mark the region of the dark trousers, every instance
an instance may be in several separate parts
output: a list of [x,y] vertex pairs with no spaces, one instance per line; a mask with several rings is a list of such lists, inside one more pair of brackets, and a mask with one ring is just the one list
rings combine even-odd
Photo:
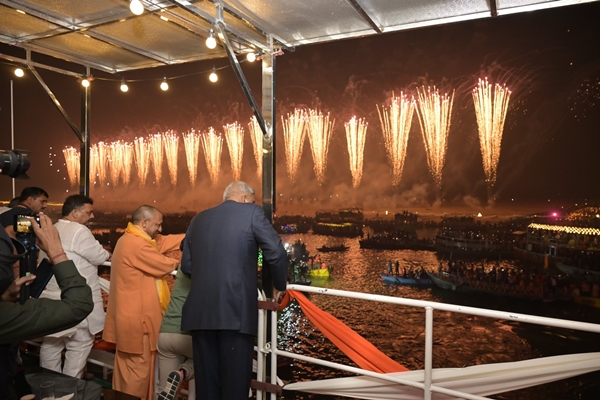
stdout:
[[196,394],[197,400],[248,400],[249,389],[252,376],[252,365],[254,341],[254,336],[228,330],[197,330],[192,331]]

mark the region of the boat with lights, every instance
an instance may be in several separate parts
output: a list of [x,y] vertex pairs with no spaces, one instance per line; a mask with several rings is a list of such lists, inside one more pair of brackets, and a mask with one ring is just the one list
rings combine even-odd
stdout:
[[[530,223],[527,228],[526,235],[519,246],[513,247],[513,254],[517,258],[549,267],[555,266],[565,273],[571,275],[580,272],[574,267],[569,267],[576,265],[586,266],[586,260],[594,259],[599,268],[588,268],[588,269],[600,271],[600,263],[596,260],[600,260],[600,228],[585,226]],[[582,224],[589,224],[588,220]]]
[[346,244],[339,244],[341,245],[330,246],[324,245],[320,247],[317,247],[317,251],[322,252],[341,252],[346,251],[351,247],[344,245]]
[[424,276],[412,277],[398,275],[379,274],[384,283],[391,284],[399,285],[416,286],[429,286],[433,285],[432,280],[428,278],[424,272]]
[[362,229],[364,218],[364,216],[361,209],[355,208],[348,208],[350,209],[330,210],[318,210],[315,216],[315,221],[312,226],[313,233],[322,235],[346,237],[354,237],[361,236],[363,233]]

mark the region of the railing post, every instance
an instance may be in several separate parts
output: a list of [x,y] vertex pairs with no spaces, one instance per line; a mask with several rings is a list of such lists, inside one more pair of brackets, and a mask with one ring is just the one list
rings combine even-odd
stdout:
[[[265,382],[265,361],[266,357],[265,353],[266,341],[266,322],[267,318],[265,318],[267,311],[259,307],[258,323],[257,346],[257,382]],[[256,395],[256,400],[263,400],[264,392],[260,390],[257,390]]]
[[433,352],[432,348],[433,344],[433,307],[425,307],[425,331],[425,346],[424,369],[424,400],[431,400],[432,396],[431,390],[432,376],[432,364]]
[[[277,327],[278,325],[277,310],[271,312],[271,341],[270,350],[271,348],[270,357],[271,366],[270,371],[270,383],[273,385],[277,385]],[[276,400],[277,397],[275,393],[271,393],[270,400]]]

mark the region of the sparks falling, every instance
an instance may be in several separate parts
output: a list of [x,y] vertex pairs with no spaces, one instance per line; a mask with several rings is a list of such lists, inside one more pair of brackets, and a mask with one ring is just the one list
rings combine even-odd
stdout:
[[[95,144],[90,147],[90,176],[89,178],[92,185],[93,185],[97,183],[98,171],[98,161],[99,163],[98,146]],[[78,155],[79,157],[79,152]]]
[[261,129],[255,116],[253,116],[250,121],[248,125],[251,136],[251,140],[253,147],[254,155],[257,167],[257,178],[262,179],[263,152],[263,134]]
[[327,157],[330,140],[335,120],[330,122],[329,112],[325,117],[320,111],[313,110],[309,110],[307,128],[313,159],[313,166],[316,177],[319,183],[323,183],[324,181],[327,164]]
[[211,182],[213,185],[217,183],[219,177],[221,162],[222,145],[223,141],[222,137],[216,134],[215,130],[211,127],[208,132],[202,135],[202,144],[205,156],[205,159]]
[[232,173],[234,181],[239,181],[241,177],[242,164],[243,160],[244,140],[244,131],[242,126],[236,122],[232,124],[228,124],[224,126],[225,136],[227,141],[231,162]]
[[122,149],[121,154],[123,159],[122,164],[121,178],[122,178],[123,184],[126,188],[129,184],[131,179],[131,170],[133,162],[133,148],[131,143],[125,142],[121,142]]
[[190,182],[193,188],[195,186],[197,175],[197,169],[199,156],[199,152],[200,136],[192,129],[189,133],[182,134],[186,156],[187,165],[188,169]]
[[442,171],[445,161],[447,146],[447,138],[451,122],[451,115],[454,93],[450,96],[446,95],[440,95],[439,90],[434,87],[425,89],[424,85],[421,89],[417,88],[418,96],[418,105],[417,112],[427,155],[428,166],[438,188],[441,188],[442,175]]
[[136,161],[137,173],[138,178],[140,187],[144,187],[145,185],[150,167],[150,152],[149,143],[143,138],[136,138],[134,142],[135,156]]
[[497,168],[499,160],[504,125],[511,93],[505,86],[495,85],[493,95],[492,92],[492,85],[488,83],[487,78],[483,82],[480,78],[478,86],[473,91],[473,98],[478,126],[481,152],[484,171],[486,176],[486,182],[491,186],[495,185]]
[[109,150],[108,163],[109,173],[111,181],[114,186],[118,186],[120,176],[122,175],[124,168],[125,159],[123,154],[124,150],[124,143],[121,141],[115,141],[110,144],[108,148]]
[[408,99],[408,96],[401,92],[399,97],[394,97],[392,92],[391,104],[389,109],[377,106],[378,113],[382,128],[388,161],[391,167],[392,178],[392,182],[394,186],[398,185],[401,179],[406,156],[408,140],[414,111],[416,103],[413,99]]
[[78,183],[78,174],[80,166],[79,158],[79,153],[76,149],[72,147],[68,147],[63,150],[63,154],[65,158],[65,162],[69,176],[69,180],[72,186],[76,186]]
[[169,173],[171,184],[175,187],[177,183],[178,165],[177,166],[178,158],[178,152],[179,138],[172,130],[163,134],[163,142],[166,155],[167,165]]
[[103,142],[99,142],[97,146],[98,150],[97,174],[99,183],[103,185],[106,179],[107,166],[107,162],[109,154],[109,146]]
[[349,122],[345,124],[346,137],[347,141],[350,167],[352,178],[353,187],[357,188],[360,184],[363,172],[363,164],[364,148],[368,124],[364,119],[357,119],[354,115]]
[[286,158],[286,163],[288,175],[293,184],[295,181],[302,153],[306,131],[305,130],[307,119],[306,113],[300,109],[295,109],[294,113],[290,115],[289,112],[287,120],[282,117],[282,119],[284,134],[284,142]]
[[158,133],[151,136],[149,140],[149,146],[150,154],[152,162],[152,167],[154,172],[156,184],[159,186],[162,175],[162,171],[164,156],[162,134]]

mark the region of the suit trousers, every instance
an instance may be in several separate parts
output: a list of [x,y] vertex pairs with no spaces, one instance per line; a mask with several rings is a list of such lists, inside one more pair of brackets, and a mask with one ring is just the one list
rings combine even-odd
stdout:
[[252,365],[254,346],[254,336],[229,330],[196,330],[192,332],[194,356],[196,394],[197,400],[247,400],[252,376]]
[[186,380],[190,379],[194,376],[193,356],[192,339],[191,335],[178,333],[166,332],[160,332],[157,345],[158,371],[159,385],[157,391],[158,394],[165,389],[169,373],[180,369],[184,369],[186,373]]
[[[42,345],[40,349],[40,366],[72,377],[81,378],[94,342],[95,336],[91,334],[86,324],[84,327],[78,327],[73,335],[69,337],[45,337]],[[62,359],[62,352],[66,348],[64,365],[61,369]]]

